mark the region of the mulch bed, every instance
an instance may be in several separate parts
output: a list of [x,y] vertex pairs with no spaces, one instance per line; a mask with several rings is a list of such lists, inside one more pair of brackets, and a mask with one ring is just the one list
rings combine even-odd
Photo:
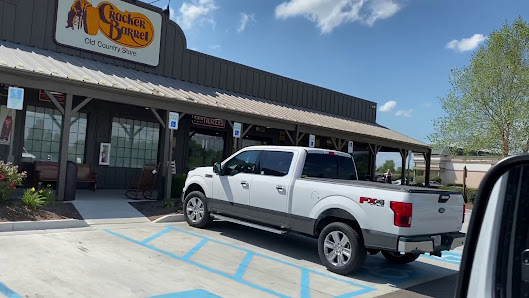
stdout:
[[67,219],[75,219],[84,220],[72,203],[56,203],[45,206],[33,211],[23,206],[21,201],[14,201],[12,202],[5,202],[0,204],[0,222],[32,221],[52,220]]
[[159,218],[170,214],[181,213],[182,207],[182,203],[179,199],[174,207],[165,207],[163,201],[133,202],[128,203],[150,220],[153,221]]

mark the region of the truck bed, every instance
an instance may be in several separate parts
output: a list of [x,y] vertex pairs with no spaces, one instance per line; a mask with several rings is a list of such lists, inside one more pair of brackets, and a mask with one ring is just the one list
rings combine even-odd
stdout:
[[366,181],[354,180],[339,180],[335,179],[313,178],[301,178],[303,179],[316,181],[323,182],[331,184],[348,185],[360,187],[381,189],[385,190],[398,191],[410,193],[416,193],[439,194],[462,194],[461,192],[437,189],[433,188],[415,186],[401,185],[397,185],[386,183]]

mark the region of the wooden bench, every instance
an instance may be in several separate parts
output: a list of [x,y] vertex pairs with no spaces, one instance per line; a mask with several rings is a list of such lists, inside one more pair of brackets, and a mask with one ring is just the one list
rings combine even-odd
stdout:
[[[57,182],[59,175],[59,162],[39,161],[35,161],[35,185],[38,185],[39,182]],[[97,175],[93,171],[91,164],[77,164],[77,182],[83,182],[90,183],[90,187],[94,192],[96,189],[96,183]]]

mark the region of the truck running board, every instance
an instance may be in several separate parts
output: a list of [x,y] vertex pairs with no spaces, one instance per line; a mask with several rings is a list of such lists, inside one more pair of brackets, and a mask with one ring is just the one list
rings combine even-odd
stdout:
[[211,214],[211,216],[215,219],[222,220],[242,225],[258,229],[277,234],[284,234],[288,232],[286,231],[273,228],[253,223],[248,222],[241,220],[217,214]]

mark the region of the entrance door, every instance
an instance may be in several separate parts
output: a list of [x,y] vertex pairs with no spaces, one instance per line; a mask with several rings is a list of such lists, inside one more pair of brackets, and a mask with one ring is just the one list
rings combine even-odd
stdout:
[[288,212],[288,206],[290,195],[293,172],[291,168],[294,160],[297,158],[297,153],[289,151],[265,151],[261,158],[259,174],[254,176],[251,189],[250,198],[251,213],[255,219],[265,223],[277,226],[284,226],[286,223],[286,216]]
[[209,201],[211,210],[218,211],[228,214],[240,217],[250,217],[248,210],[250,202],[250,191],[253,186],[253,180],[256,175],[258,161],[262,151],[254,150],[249,150],[240,153],[229,160],[222,165],[222,175],[214,175],[213,180],[213,194]]

